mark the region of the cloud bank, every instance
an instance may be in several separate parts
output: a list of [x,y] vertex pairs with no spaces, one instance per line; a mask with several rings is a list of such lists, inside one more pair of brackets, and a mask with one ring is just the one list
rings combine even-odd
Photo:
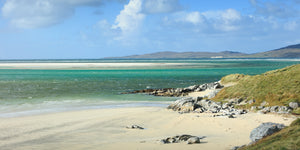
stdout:
[[57,24],[62,22],[73,15],[76,7],[86,6],[95,7],[102,4],[107,0],[6,0],[1,10],[4,17],[10,19],[11,23],[15,26],[19,28],[35,28],[46,27]]
[[[256,41],[269,40],[274,43],[272,39],[292,39],[299,42],[299,37],[294,36],[300,31],[300,17],[299,0],[292,0],[288,1],[282,0],[248,0],[249,3],[241,8],[237,6],[219,9],[206,9],[205,3],[197,0],[188,3],[184,0],[85,0],[6,0],[1,10],[2,16],[9,20],[12,25],[19,28],[27,29],[44,28],[62,23],[69,18],[73,16],[77,8],[82,7],[87,7],[101,11],[104,10],[103,14],[99,15],[99,20],[92,16],[94,23],[89,24],[90,29],[79,29],[83,40],[95,43],[102,46],[106,43],[110,43],[109,48],[113,46],[117,49],[124,46],[123,43],[136,46],[127,49],[142,49],[145,47],[151,47],[151,49],[159,49],[163,50],[168,49],[184,49],[190,46],[191,49],[200,45],[214,45],[216,40],[223,45],[219,47],[225,47],[230,41],[235,47],[237,41],[244,40],[246,44],[250,41]],[[107,15],[102,6],[105,4],[105,6],[109,5],[112,1],[119,2],[117,9],[108,11],[109,13],[113,12],[114,15]],[[184,6],[180,3],[199,5],[199,9],[194,6]]]

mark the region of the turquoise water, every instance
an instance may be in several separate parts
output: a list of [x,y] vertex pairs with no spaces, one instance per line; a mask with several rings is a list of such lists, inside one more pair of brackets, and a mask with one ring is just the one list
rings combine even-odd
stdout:
[[[101,63],[106,62],[121,63],[125,62],[136,63],[144,62],[159,63],[181,63],[175,66],[145,67],[126,67],[98,69],[78,69],[74,70],[70,69],[65,70],[27,69],[0,69],[0,115],[3,114],[25,111],[40,110],[61,110],[68,109],[91,108],[120,106],[143,105],[164,105],[173,98],[154,97],[149,95],[135,94],[122,95],[121,92],[149,88],[168,88],[185,87],[191,85],[217,81],[223,76],[234,73],[240,73],[253,75],[295,64],[299,64],[300,60],[225,60],[222,59],[218,60],[72,60],[57,60],[52,62],[92,62]],[[11,63],[8,60],[1,63]],[[43,62],[42,59],[36,62]],[[25,61],[18,61],[19,64]],[[52,63],[48,59],[47,63]]]

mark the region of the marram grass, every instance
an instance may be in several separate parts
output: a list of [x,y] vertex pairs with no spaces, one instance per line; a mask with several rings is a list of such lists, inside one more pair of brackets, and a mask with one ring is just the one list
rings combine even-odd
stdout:
[[235,74],[226,76],[221,79],[221,83],[225,84],[226,83],[235,83],[235,85],[222,89],[213,99],[219,101],[226,100],[224,99],[241,98],[247,100],[255,99],[256,102],[251,105],[260,105],[261,102],[266,101],[270,106],[277,105],[285,105],[287,106],[289,102],[300,102],[300,64],[294,65],[286,67],[282,69],[275,70],[264,73],[264,74],[252,76],[246,75]]

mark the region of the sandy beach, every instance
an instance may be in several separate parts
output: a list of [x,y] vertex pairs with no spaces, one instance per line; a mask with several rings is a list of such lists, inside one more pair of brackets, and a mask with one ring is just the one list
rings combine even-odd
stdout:
[[[222,117],[210,117],[214,114],[208,113],[204,113],[200,114],[196,113],[180,114],[171,110],[159,107],[137,107],[133,108],[117,108],[64,112],[9,118],[0,118],[0,128],[1,132],[0,139],[0,149],[5,150],[50,149],[48,150],[59,149],[68,149],[72,150],[81,149],[151,149],[205,149],[209,150],[218,149],[229,149],[234,146],[246,144],[250,142],[249,136],[252,129],[264,122],[274,122],[289,125],[294,118],[288,116],[267,114],[249,113],[232,118]],[[200,144],[189,145],[185,143],[167,144],[160,144],[158,140],[181,134],[189,134],[197,136],[207,136],[202,140]],[[146,130],[126,129],[125,126],[135,124],[145,127]]]

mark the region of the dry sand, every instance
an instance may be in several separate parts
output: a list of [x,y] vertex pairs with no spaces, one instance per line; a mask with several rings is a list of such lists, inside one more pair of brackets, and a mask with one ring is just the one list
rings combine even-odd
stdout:
[[[156,107],[138,107],[134,108],[118,108],[91,110],[68,112],[63,112],[30,116],[10,118],[0,118],[0,150],[12,149],[15,150],[39,149],[48,150],[59,149],[63,150],[90,149],[99,149],[103,150],[110,149],[128,149],[132,150],[137,149],[185,149],[183,150],[193,149],[214,150],[229,149],[234,146],[246,144],[250,142],[249,136],[252,129],[264,122],[274,122],[289,125],[294,118],[292,117],[268,114],[263,115],[255,113],[250,113],[233,118],[212,117],[210,113],[197,114],[193,113],[185,114],[181,114],[164,108]],[[168,144],[159,144],[158,140],[179,134],[189,134],[199,136],[207,136],[200,144],[187,145],[186,143]],[[144,130],[126,129],[125,126],[135,124],[147,128]]]

